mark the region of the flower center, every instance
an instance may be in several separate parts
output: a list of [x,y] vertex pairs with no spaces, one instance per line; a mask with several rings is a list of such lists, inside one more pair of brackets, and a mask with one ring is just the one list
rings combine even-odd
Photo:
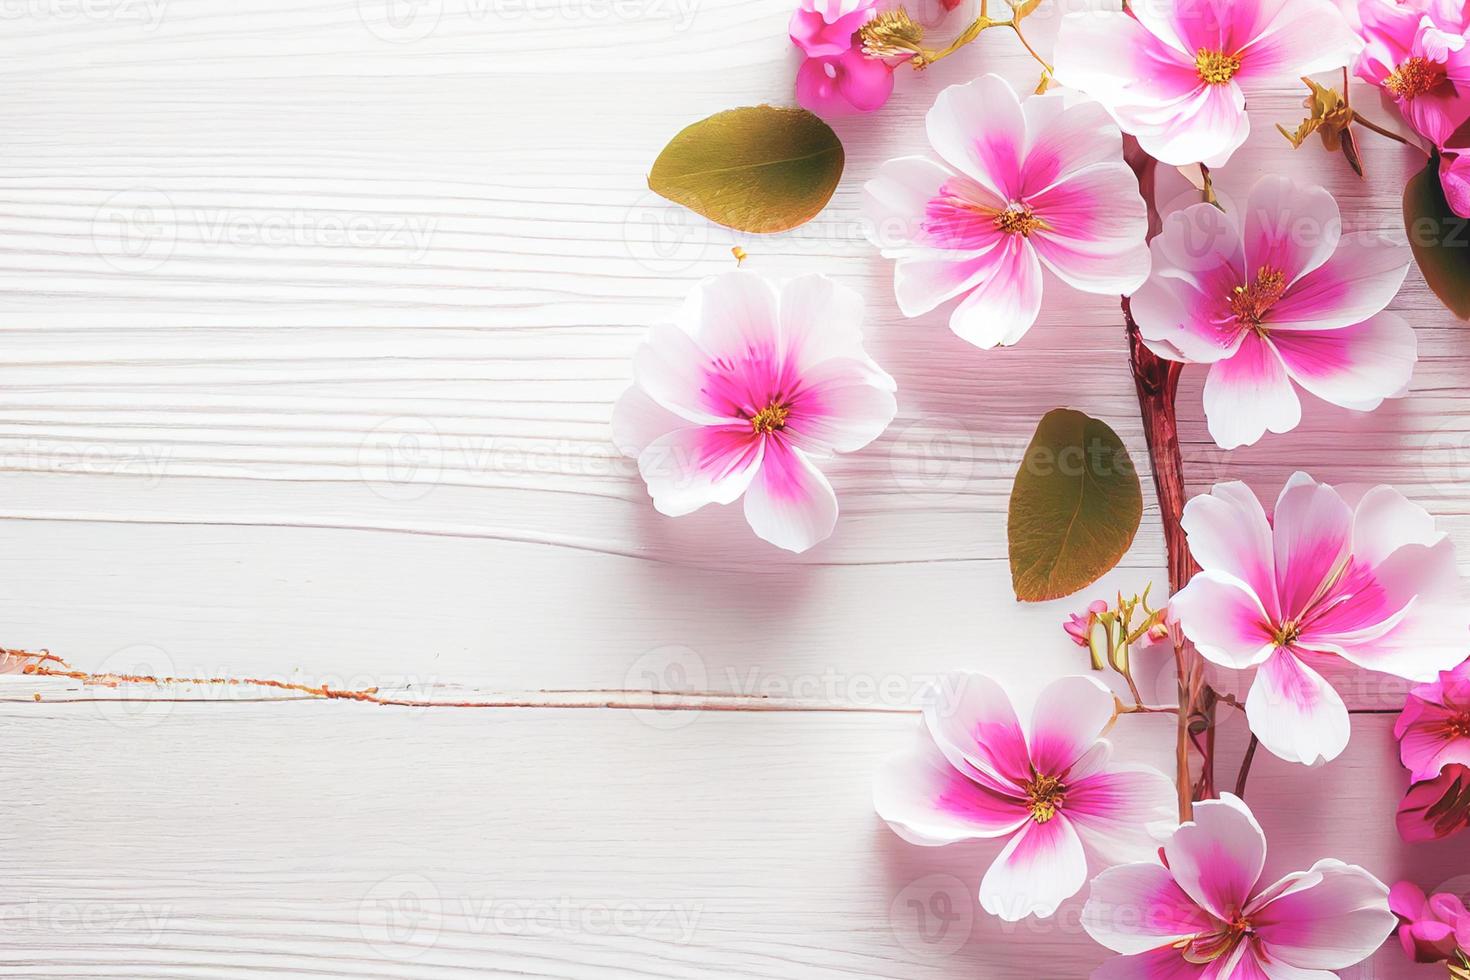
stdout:
[[1268,266],[1264,266],[1259,269],[1253,282],[1234,287],[1229,297],[1229,306],[1241,326],[1251,328],[1264,335],[1261,323],[1268,310],[1281,298],[1286,288],[1286,278],[1283,272]]
[[1213,51],[1202,47],[1197,51],[1196,66],[1200,79],[1208,84],[1217,85],[1228,83],[1240,69],[1242,64],[1239,56],[1229,55],[1221,51]]
[[1466,711],[1449,719],[1446,725],[1449,734],[1456,738],[1470,738],[1470,711]]
[[1280,647],[1288,647],[1293,645],[1299,640],[1303,626],[1294,620],[1289,620],[1277,627],[1273,635],[1273,642]]
[[772,404],[760,410],[750,421],[753,431],[757,434],[767,434],[774,431],[784,429],[790,410],[787,406],[779,404]]
[[1032,812],[1032,819],[1039,824],[1044,824],[1053,819],[1064,804],[1065,790],[1059,778],[1051,776],[1037,775],[1026,785],[1027,800]]
[[1420,55],[1410,58],[1398,66],[1384,81],[1385,88],[1400,99],[1411,100],[1430,91],[1443,79],[1443,68]]
[[995,219],[997,227],[1003,232],[1009,234],[1018,234],[1026,238],[1035,230],[1046,227],[1045,222],[1036,216],[1030,207],[1020,202],[1013,202],[1004,210],[997,213]]
[[1209,933],[1200,933],[1188,939],[1180,940],[1176,945],[1184,959],[1190,963],[1200,965],[1212,963],[1234,950],[1251,932],[1251,923],[1238,913],[1229,924],[1220,923],[1220,927]]

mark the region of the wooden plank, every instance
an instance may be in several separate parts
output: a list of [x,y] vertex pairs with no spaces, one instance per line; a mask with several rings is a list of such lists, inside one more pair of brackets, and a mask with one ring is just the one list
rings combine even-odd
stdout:
[[[870,811],[870,775],[879,758],[909,738],[914,718],[866,714],[682,714],[676,720],[630,711],[396,709],[314,704],[0,705],[0,728],[10,749],[0,760],[4,944],[0,967],[12,976],[114,978],[308,976],[447,978],[472,970],[490,976],[808,977],[1033,978],[1083,977],[1103,956],[1077,926],[1075,901],[1049,922],[1007,925],[980,916],[972,896],[995,845],[918,849],[896,839]],[[1362,863],[1388,879],[1409,874],[1431,887],[1454,875],[1464,844],[1406,849],[1385,836],[1398,781],[1385,718],[1359,719],[1351,749],[1337,764],[1313,772],[1261,760],[1249,790],[1272,837],[1272,875],[1327,855]],[[1125,719],[1118,735],[1129,757],[1168,764],[1168,719]],[[1373,968],[1344,974],[1348,979],[1418,977],[1388,949]]]

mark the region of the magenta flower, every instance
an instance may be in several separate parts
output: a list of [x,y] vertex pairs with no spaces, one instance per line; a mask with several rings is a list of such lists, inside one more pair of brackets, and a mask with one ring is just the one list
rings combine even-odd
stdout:
[[1169,215],[1153,244],[1153,274],[1131,301],[1133,314],[1150,349],[1166,359],[1210,365],[1203,396],[1210,435],[1224,449],[1255,443],[1268,431],[1283,433],[1300,422],[1301,406],[1292,382],[1321,399],[1364,412],[1405,391],[1418,355],[1415,331],[1399,315],[1384,311],[1404,281],[1411,259],[1408,248],[1372,234],[1343,237],[1337,203],[1327,191],[1275,176],[1262,179],[1251,191],[1241,233],[1233,217],[1203,203]]
[[1043,265],[1072,287],[1097,294],[1131,293],[1148,277],[1147,210],[1133,173],[1122,159],[1122,136],[1101,107],[1091,102],[1067,107],[1058,93],[1021,100],[1002,78],[990,75],[943,90],[926,117],[927,138],[943,163],[922,156],[889,160],[864,187],[867,235],[886,257],[895,259],[895,294],[902,314],[915,318],[956,297],[963,297],[948,321],[954,333],[981,348],[1015,344],[1034,323],[1041,307]]
[[1395,737],[1399,740],[1401,760],[1416,782],[1436,777],[1447,764],[1470,765],[1470,659],[1452,670],[1441,672],[1437,680],[1416,688],[1410,694],[1395,727]]
[[1470,913],[1458,896],[1442,892],[1428,899],[1422,889],[1410,882],[1404,881],[1392,886],[1389,896],[1389,906],[1399,920],[1398,936],[1406,954],[1417,962],[1424,963],[1444,962],[1455,956],[1462,943],[1470,949]]
[[1089,604],[1084,614],[1071,614],[1068,620],[1063,623],[1063,628],[1077,645],[1085,648],[1090,647],[1092,631],[1099,615],[1108,611],[1110,607],[1106,601],[1096,600]]
[[1112,868],[1095,878],[1081,924],[1096,941],[1122,955],[1093,972],[1092,980],[1323,980],[1371,956],[1395,928],[1396,919],[1388,906],[1388,889],[1365,869],[1328,859],[1262,888],[1260,881],[1267,853],[1266,837],[1245,803],[1228,793],[1220,799],[1195,804],[1194,820],[1181,826],[1161,851],[1161,860]]
[[1266,748],[1283,759],[1310,765],[1337,757],[1349,741],[1349,718],[1344,702],[1313,666],[1337,656],[1363,668],[1423,682],[1464,660],[1470,614],[1458,600],[1458,578],[1451,541],[1434,527],[1432,516],[1388,486],[1368,490],[1353,505],[1337,490],[1298,472],[1286,483],[1269,518],[1250,489],[1240,482],[1217,484],[1210,493],[1190,499],[1182,515],[1190,549],[1202,569],[1171,601],[1181,628],[1209,661],[1232,669],[1258,668],[1245,705],[1250,728]]
[[1074,676],[1054,681],[1040,693],[1024,730],[1005,690],[988,676],[963,672],[948,674],[926,694],[920,731],[912,748],[886,760],[875,777],[875,810],[903,840],[930,847],[975,838],[1009,838],[981,882],[979,897],[984,910],[1012,922],[1030,915],[1049,916],[1086,882],[1089,851],[1106,863],[1138,859],[1158,846],[1152,831],[1172,825],[1175,792],[1169,779],[1155,769],[1110,764],[1111,745],[1100,737],[1113,722],[1115,701],[1109,690],[1093,678]]
[[1421,135],[1441,147],[1470,116],[1470,50],[1465,39],[1464,10],[1452,11],[1449,4],[1404,5],[1376,0],[1366,0],[1359,6],[1360,33],[1365,45],[1355,64],[1355,74],[1380,88],[1396,102],[1409,124]]
[[1462,217],[1470,217],[1470,147],[1445,147],[1442,151],[1440,163],[1440,176],[1442,188],[1447,201],[1454,213]]
[[1400,805],[1396,818],[1396,825],[1401,838],[1410,843],[1426,842],[1441,839],[1458,833],[1470,826],[1470,768],[1456,763],[1445,767],[1436,777],[1411,785]]
[[634,357],[635,386],[625,393],[614,410],[613,435],[619,450],[635,458],[658,511],[680,517],[711,503],[727,504],[744,495],[745,518],[759,537],[789,551],[805,551],[831,534],[839,509],[831,487],[814,460],[857,450],[878,437],[895,416],[894,381],[865,354],[859,328],[864,310],[860,296],[820,275],[789,280],[779,291],[754,273],[734,271],[704,281],[692,291],[675,325],[658,326]]
[[1055,51],[1056,79],[1101,101],[1126,133],[1134,135],[1147,153],[1170,165],[1206,164],[1221,167],[1249,135],[1246,92],[1293,84],[1297,77],[1348,65],[1359,45],[1339,10],[1325,0],[1152,0],[1128,5],[1128,12],[1087,12],[1068,14],[1063,20]]
[[880,59],[866,57],[855,39],[856,32],[878,14],[877,0],[801,0],[791,19],[789,30],[791,40],[807,55],[796,75],[797,103],[813,112],[826,116],[872,111],[886,103],[893,89],[893,69]]

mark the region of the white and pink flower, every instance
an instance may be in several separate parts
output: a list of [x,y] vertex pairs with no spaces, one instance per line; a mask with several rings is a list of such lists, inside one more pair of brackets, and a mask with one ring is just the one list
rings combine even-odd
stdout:
[[1389,888],[1364,869],[1332,859],[1319,860],[1309,871],[1292,873],[1263,888],[1261,880],[1267,853],[1267,839],[1246,804],[1228,793],[1219,800],[1196,803],[1193,821],[1181,825],[1154,861],[1115,867],[1096,877],[1083,913],[1083,927],[1098,943],[1122,955],[1093,972],[1092,980],[1323,980],[1370,957],[1394,931],[1398,920],[1388,907]]
[[1015,344],[1033,325],[1041,307],[1043,266],[1073,287],[1095,294],[1130,294],[1148,277],[1147,211],[1134,174],[1122,160],[1122,136],[1101,106],[1090,102],[1067,106],[1060,94],[1029,97],[1023,102],[1002,78],[990,75],[942,91],[926,118],[928,139],[940,160],[916,156],[889,160],[863,188],[869,239],[895,261],[895,293],[900,310],[909,318],[921,315],[952,299],[963,298],[949,318],[954,333],[981,348]]
[[1144,857],[1158,845],[1154,832],[1167,831],[1175,818],[1175,792],[1169,779],[1155,769],[1110,763],[1111,745],[1100,737],[1114,720],[1115,698],[1100,681],[1082,676],[1064,677],[1041,691],[1024,728],[1004,688],[987,676],[963,672],[948,674],[926,693],[921,725],[911,749],[887,759],[875,776],[875,809],[897,834],[911,843],[931,846],[978,838],[1009,838],[981,882],[979,897],[984,910],[1012,922],[1030,915],[1049,916],[1086,883],[1089,851],[1105,865]]
[[1268,431],[1283,433],[1300,423],[1301,406],[1292,382],[1327,402],[1365,412],[1406,391],[1417,357],[1417,339],[1407,321],[1385,309],[1404,281],[1411,259],[1409,248],[1372,233],[1344,237],[1337,203],[1325,189],[1267,176],[1251,190],[1241,230],[1232,216],[1204,203],[1170,214],[1152,243],[1153,275],[1131,300],[1132,313],[1149,348],[1165,359],[1210,365],[1204,391],[1204,408],[1212,438],[1224,449],[1255,443]]
[[1464,660],[1470,613],[1459,599],[1459,581],[1452,544],[1427,512],[1388,486],[1375,487],[1354,499],[1299,472],[1286,483],[1269,518],[1251,489],[1238,482],[1217,484],[1210,494],[1192,498],[1184,509],[1183,522],[1191,552],[1203,569],[1171,601],[1182,630],[1210,662],[1232,669],[1258,668],[1245,704],[1250,727],[1267,749],[1284,759],[1310,765],[1336,758],[1348,744],[1350,719],[1343,701],[1314,667],[1339,658],[1359,667],[1424,682]]
[[743,495],[746,520],[758,536],[782,548],[800,553],[831,535],[839,509],[831,487],[815,460],[860,449],[878,437],[896,415],[895,382],[864,352],[860,327],[864,307],[858,294],[820,275],[791,279],[779,289],[753,273],[734,271],[706,280],[690,293],[675,324],[658,326],[634,356],[635,386],[627,391],[614,409],[613,434],[618,449],[635,458],[657,510],[669,516],[683,516],[711,503],[729,504]]
[[1441,672],[1436,680],[1415,688],[1410,694],[1393,730],[1399,741],[1401,760],[1415,781],[1433,779],[1446,765],[1456,764],[1470,766],[1470,659],[1453,669]]
[[1347,66],[1360,46],[1340,11],[1327,0],[1153,0],[1128,5],[1127,12],[1089,11],[1065,16],[1055,50],[1056,79],[1099,100],[1145,151],[1165,163],[1178,166],[1200,163],[1221,167],[1248,136],[1247,92],[1292,85],[1299,76]]

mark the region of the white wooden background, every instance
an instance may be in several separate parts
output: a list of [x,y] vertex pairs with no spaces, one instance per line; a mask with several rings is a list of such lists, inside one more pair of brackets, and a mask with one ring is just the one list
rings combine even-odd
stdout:
[[[8,676],[0,690],[0,975],[20,977],[712,977],[1081,978],[1104,956],[1078,929],[1076,901],[1051,922],[1007,926],[980,918],[972,894],[996,846],[922,850],[898,842],[870,812],[869,773],[910,735],[912,698],[925,679],[954,666],[987,669],[1026,689],[1085,664],[1057,624],[1090,598],[1164,579],[1156,508],[1122,567],[1076,601],[1024,608],[1009,599],[1003,516],[1014,464],[1039,415],[1064,403],[1107,419],[1144,458],[1116,303],[1049,284],[1044,317],[1019,348],[983,354],[952,337],[939,314],[906,323],[891,301],[890,268],[860,238],[858,188],[883,159],[922,149],[922,114],[941,87],[991,69],[1030,87],[1036,71],[1001,31],[922,76],[905,74],[885,111],[840,123],[848,171],[829,209],[802,230],[760,240],[712,227],[648,193],[643,176],[662,144],[685,124],[732,105],[788,101],[796,59],[785,37],[788,0],[0,0],[0,645],[51,649],[84,670],[286,678],[493,705],[411,709],[294,699],[261,689],[114,690]],[[829,469],[843,512],[833,539],[798,558],[754,540],[734,507],[672,521],[654,513],[631,466],[611,451],[607,421],[640,335],[701,277],[730,267],[730,245],[748,249],[747,267],[778,277],[822,270],[867,296],[870,351],[899,381],[900,418],[881,441]],[[1331,481],[1390,481],[1435,512],[1470,560],[1470,373],[1465,333],[1413,275],[1395,305],[1418,327],[1422,353],[1411,396],[1366,417],[1312,403],[1298,432],[1228,454],[1207,445],[1194,371],[1180,396],[1192,485],[1241,477],[1271,496],[1294,467]],[[1358,715],[1346,756],[1312,773],[1262,759],[1250,786],[1282,872],[1331,854],[1395,878],[1470,890],[1470,838],[1410,850],[1391,830],[1402,781],[1386,713]],[[1413,153],[1365,135],[1366,184],[1315,144],[1294,154],[1271,126],[1299,118],[1294,90],[1254,101],[1255,134],[1219,180],[1227,201],[1267,171],[1313,176],[1331,185],[1353,223],[1392,227]],[[1395,708],[1403,686],[1361,676],[1343,682],[1358,709]],[[1168,731],[1138,723],[1121,736],[1132,754],[1167,764]],[[1351,978],[1426,978],[1390,948]],[[1242,733],[1228,720],[1220,780],[1232,781]],[[1030,23],[1047,49],[1057,10],[1050,0]]]

